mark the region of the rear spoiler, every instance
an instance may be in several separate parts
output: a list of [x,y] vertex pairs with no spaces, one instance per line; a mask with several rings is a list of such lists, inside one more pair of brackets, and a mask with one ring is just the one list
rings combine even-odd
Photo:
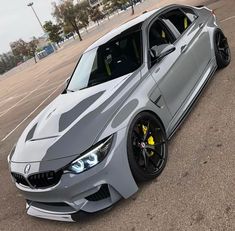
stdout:
[[205,6],[203,5],[198,5],[196,6],[195,7],[201,8]]

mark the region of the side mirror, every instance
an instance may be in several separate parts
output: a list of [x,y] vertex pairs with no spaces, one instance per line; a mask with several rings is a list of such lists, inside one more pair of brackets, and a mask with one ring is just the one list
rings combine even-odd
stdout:
[[65,83],[67,86],[70,80],[71,76],[69,76],[65,81]]
[[150,50],[150,53],[155,63],[156,60],[157,61],[161,60],[163,58],[169,54],[175,51],[176,47],[172,44],[165,44],[161,45],[157,46],[158,45],[153,46]]
[[150,52],[151,57],[154,59],[157,59],[155,58],[159,57],[160,53],[159,51],[159,48],[156,44],[155,46],[151,47]]
[[66,94],[67,93],[67,89],[71,76],[69,76],[64,82],[65,86],[64,91],[63,89],[62,94]]

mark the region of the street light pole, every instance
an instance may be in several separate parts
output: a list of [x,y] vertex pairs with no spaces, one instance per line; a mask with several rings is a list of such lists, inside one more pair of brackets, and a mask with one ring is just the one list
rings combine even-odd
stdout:
[[40,25],[44,33],[45,31],[41,22],[33,7],[33,2],[29,2],[31,3],[27,4],[28,7],[31,7]]

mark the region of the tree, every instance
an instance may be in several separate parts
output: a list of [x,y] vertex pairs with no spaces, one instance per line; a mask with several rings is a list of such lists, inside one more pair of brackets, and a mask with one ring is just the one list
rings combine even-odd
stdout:
[[132,15],[134,15],[135,11],[134,10],[134,4],[133,0],[130,0],[131,7],[132,11]]
[[2,74],[6,72],[8,70],[6,61],[5,60],[3,56],[5,54],[1,54],[3,55],[0,55],[0,74]]
[[120,9],[126,4],[130,1],[128,0],[111,0],[112,4],[112,7],[116,9]]
[[111,12],[116,10],[126,8],[128,5],[131,6],[132,12],[133,15],[134,13],[134,4],[135,0],[103,0],[104,10],[105,11],[107,12],[107,10],[111,11]]
[[103,11],[106,16],[107,14],[108,20],[110,16],[110,14],[115,10],[112,8],[112,4],[111,0],[103,0]]
[[99,20],[103,19],[104,18],[104,14],[100,11],[98,6],[91,8],[90,13],[90,17],[93,22],[97,22],[99,26]]
[[65,35],[67,38],[71,36],[69,35],[73,35],[74,40],[75,39],[74,34],[75,31],[73,27],[69,24],[63,24],[63,31]]
[[46,21],[43,26],[43,27],[48,34],[49,36],[50,41],[53,42],[57,43],[57,44],[60,48],[59,43],[59,42],[63,40],[63,39],[60,34],[61,34],[62,30],[62,27],[59,25],[53,24],[52,21]]
[[22,60],[24,56],[28,56],[28,48],[27,43],[22,39],[20,39],[11,43],[10,44],[11,49],[14,56],[18,56],[22,58]]
[[34,57],[35,64],[36,63],[37,63],[35,54],[37,49],[37,46],[39,42],[36,38],[34,38],[27,44],[28,48],[28,53],[30,57]]
[[63,0],[61,3],[57,4],[55,2],[53,3],[54,7],[54,12],[51,14],[56,18],[58,22],[68,25],[71,25],[79,36],[80,41],[82,41],[82,39],[79,29],[80,31],[80,26],[79,24],[80,20],[78,16],[79,16],[78,11],[78,4],[73,5],[73,0]]
[[36,64],[36,60],[35,53],[37,48],[38,42],[38,40],[36,38],[32,38],[34,39],[29,42],[28,43],[21,39],[18,40],[14,42],[10,43],[10,45],[12,52],[14,56],[19,57],[23,60],[25,56],[26,57],[34,57],[35,62]]
[[84,1],[80,3],[77,6],[78,16],[80,28],[86,27],[85,28],[87,31],[87,27],[89,24],[89,15],[91,8],[88,2],[86,1]]
[[4,53],[0,55],[0,74],[2,74],[13,68],[21,61],[23,61],[18,58],[18,57],[15,56],[10,52],[6,53]]

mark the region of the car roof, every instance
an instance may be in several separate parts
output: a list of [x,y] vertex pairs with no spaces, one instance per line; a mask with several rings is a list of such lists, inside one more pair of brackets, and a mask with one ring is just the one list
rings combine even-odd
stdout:
[[112,30],[97,40],[87,48],[84,52],[84,53],[102,45],[106,43],[122,33],[135,26],[140,25],[141,25],[152,16],[156,13],[159,12],[176,7],[192,7],[188,5],[175,4],[171,4],[149,11],[145,12],[139,16],[138,16],[135,18],[130,20],[118,27]]
[[96,41],[90,46],[88,47],[84,53],[97,47],[104,44],[120,34],[124,32],[128,29],[135,26],[136,25],[141,24],[154,14],[162,8],[158,8],[160,9],[157,9],[144,13],[141,15],[125,23],[109,32],[105,35],[100,38]]

